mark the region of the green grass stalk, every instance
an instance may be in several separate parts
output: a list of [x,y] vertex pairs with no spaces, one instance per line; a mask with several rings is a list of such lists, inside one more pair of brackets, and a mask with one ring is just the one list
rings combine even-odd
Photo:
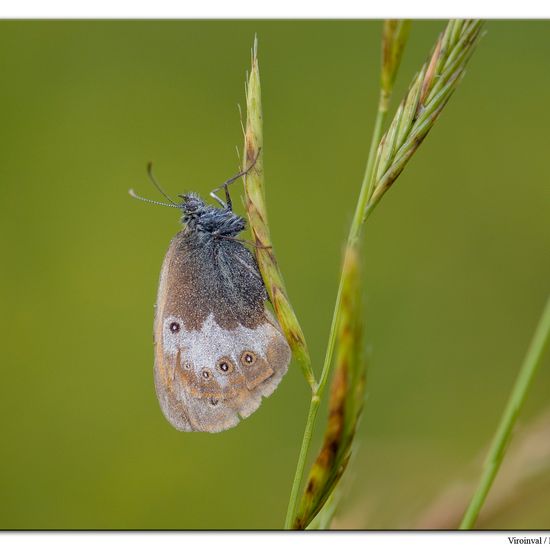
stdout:
[[460,525],[460,529],[465,530],[473,528],[503,460],[518,416],[525,401],[530,387],[543,358],[544,352],[548,349],[550,342],[550,296],[549,296],[521,368],[495,434],[483,468],[479,483]]
[[[380,98],[366,169],[354,215],[348,236],[345,255],[357,253],[364,224],[382,197],[393,184],[431,129],[464,75],[466,65],[476,46],[480,36],[481,22],[474,20],[451,20],[437,40],[431,56],[414,78],[386,133],[381,136],[397,70],[406,39],[408,28],[403,24],[390,28],[391,22],[385,21],[382,43],[383,47]],[[335,344],[342,311],[342,299],[346,273],[342,271],[335,303],[325,357],[319,382],[313,393],[290,496],[285,522],[285,529],[291,529],[298,505],[298,497],[317,413],[332,367]]]
[[[348,238],[346,250],[354,249],[359,238],[367,209],[367,202],[372,183],[376,155],[387,115],[394,82],[408,34],[410,23],[402,21],[397,22],[399,27],[392,32],[389,27],[394,23],[388,20],[384,24],[383,37],[381,82],[378,106],[366,167],[354,216]],[[312,396],[292,487],[284,525],[284,529],[291,529],[297,512],[299,493],[317,414],[330,372],[341,311],[343,290],[345,283],[344,272],[339,282],[324,362],[319,382]]]

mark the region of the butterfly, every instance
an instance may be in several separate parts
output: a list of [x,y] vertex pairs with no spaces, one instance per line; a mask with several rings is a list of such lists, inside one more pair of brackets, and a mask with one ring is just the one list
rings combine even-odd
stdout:
[[[246,221],[233,211],[228,185],[246,174],[255,165],[255,160],[249,167],[224,183],[210,194],[220,206],[209,205],[195,193],[179,195],[181,202],[174,202],[156,182],[149,167],[150,178],[170,204],[144,199],[130,191],[135,198],[181,209],[184,227],[171,241],[162,266],[155,310],[154,333],[154,375],[156,391],[162,412],[171,425],[180,431],[219,432],[235,426],[259,407],[262,399],[274,391],[287,371],[291,352],[280,325],[267,307],[268,297],[255,257],[237,236],[246,228]],[[224,188],[225,202],[214,193]]]

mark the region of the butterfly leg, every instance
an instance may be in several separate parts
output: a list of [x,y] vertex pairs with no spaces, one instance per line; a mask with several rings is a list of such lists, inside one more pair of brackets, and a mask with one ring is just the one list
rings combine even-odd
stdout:
[[[231,202],[230,197],[227,203],[222,200],[221,198],[216,195],[216,191],[218,191],[222,187],[224,186],[222,186],[210,192],[210,196],[219,203],[222,208],[230,207],[228,209],[232,210],[231,206]],[[227,188],[225,188],[226,192],[226,201],[228,198],[228,193]]]
[[[231,198],[229,192],[228,186],[233,183],[240,178],[247,175],[252,169],[255,165],[261,151],[261,148],[260,148],[254,159],[248,167],[234,176],[229,179],[221,185],[213,190],[209,195],[218,202],[222,207],[226,207],[230,210],[232,210],[232,203]],[[225,192],[226,202],[224,203],[222,199],[218,197],[215,193],[221,190],[223,188]]]

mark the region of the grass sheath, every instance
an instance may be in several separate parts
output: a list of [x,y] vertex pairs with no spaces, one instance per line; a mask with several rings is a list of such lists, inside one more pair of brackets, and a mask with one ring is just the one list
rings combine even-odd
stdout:
[[471,500],[459,528],[465,530],[473,528],[494,480],[502,463],[517,418],[526,399],[527,394],[536,373],[541,363],[544,353],[550,345],[550,297],[548,297],[545,307],[524,360],[495,434],[485,462],[477,488]]
[[[328,423],[322,448],[310,471],[298,513],[294,521],[293,528],[303,529],[310,525],[312,521],[330,498],[350,459],[352,444],[363,403],[365,375],[365,363],[363,349],[360,280],[360,262],[358,252],[355,248],[350,248],[346,254],[343,269],[345,276],[342,298],[343,304],[341,319],[338,329],[338,349],[335,372],[331,386]],[[330,519],[330,512],[325,521]]]

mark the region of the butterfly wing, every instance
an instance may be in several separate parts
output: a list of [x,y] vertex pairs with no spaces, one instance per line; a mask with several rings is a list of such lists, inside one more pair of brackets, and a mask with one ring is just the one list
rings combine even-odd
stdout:
[[253,256],[242,244],[232,241],[198,240],[197,235],[184,230],[176,235],[171,243],[162,268],[157,301],[154,332],[155,340],[155,385],[162,411],[170,423],[178,430],[216,432],[231,428],[258,408],[262,398],[273,392],[286,372],[290,358],[290,349],[277,322],[265,307],[267,297],[263,283]]

